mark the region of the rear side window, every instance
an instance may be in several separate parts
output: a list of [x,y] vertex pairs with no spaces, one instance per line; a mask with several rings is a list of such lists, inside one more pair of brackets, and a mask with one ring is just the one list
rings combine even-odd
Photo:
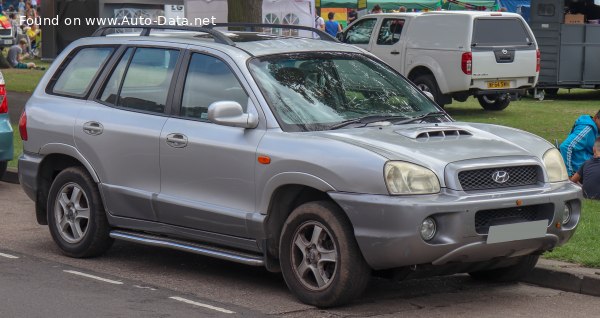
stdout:
[[530,45],[532,42],[532,38],[523,24],[519,19],[489,19],[479,18],[474,21],[474,25],[472,45],[475,47],[484,46],[496,46],[519,45]]
[[121,107],[150,112],[160,113],[164,113],[167,99],[176,63],[179,57],[179,51],[175,50],[156,48],[137,48],[134,53],[131,48],[126,51],[107,82],[100,96],[100,100],[105,103]]
[[91,47],[82,49],[69,57],[70,61],[67,61],[67,66],[58,70],[58,78],[51,81],[52,88],[51,92],[55,94],[71,96],[80,98],[85,96],[89,90],[94,80],[101,71],[104,65],[114,51],[114,47]]

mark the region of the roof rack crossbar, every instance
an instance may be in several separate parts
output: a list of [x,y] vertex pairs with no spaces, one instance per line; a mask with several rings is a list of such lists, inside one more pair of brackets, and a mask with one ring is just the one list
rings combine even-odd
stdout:
[[235,46],[235,44],[231,39],[221,32],[217,30],[211,28],[201,27],[187,26],[165,25],[155,25],[133,26],[121,26],[115,25],[113,26],[103,26],[99,28],[94,32],[92,36],[96,37],[105,36],[107,30],[114,29],[141,29],[140,36],[149,36],[152,29],[153,30],[173,30],[188,31],[201,32],[209,34],[214,38],[215,42],[232,46]]
[[328,41],[333,42],[339,42],[336,38],[321,30],[316,28],[306,26],[296,25],[275,24],[253,23],[218,23],[214,24],[210,24],[205,26],[207,28],[230,27],[235,27],[244,28],[247,32],[252,32],[254,28],[268,28],[279,29],[300,30],[309,31],[317,34],[320,40]]

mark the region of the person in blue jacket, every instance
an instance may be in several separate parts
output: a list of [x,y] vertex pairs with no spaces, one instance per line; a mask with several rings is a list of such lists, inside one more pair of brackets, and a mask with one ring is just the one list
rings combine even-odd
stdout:
[[567,169],[568,175],[573,176],[579,169],[583,163],[593,157],[593,146],[596,139],[599,135],[600,123],[600,110],[594,117],[588,115],[581,115],[576,121],[568,137],[560,146],[560,150]]
[[336,21],[334,20],[335,14],[334,12],[329,12],[328,15],[328,19],[329,19],[325,24],[325,31],[332,36],[335,37],[337,36],[337,33],[342,32],[342,28],[340,24]]

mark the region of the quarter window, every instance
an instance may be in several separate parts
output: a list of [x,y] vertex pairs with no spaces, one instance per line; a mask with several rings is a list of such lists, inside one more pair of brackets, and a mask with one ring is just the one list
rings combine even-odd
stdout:
[[131,48],[124,54],[114,70],[101,95],[100,100],[106,103],[121,107],[150,112],[160,113],[164,113],[167,97],[173,76],[175,66],[179,56],[179,51],[166,49],[154,48],[137,48],[134,53]]
[[111,47],[90,47],[81,49],[73,56],[68,64],[63,70],[59,70],[60,74],[58,78],[53,84],[52,89],[52,93],[56,94],[65,95],[76,97],[84,97],[90,89],[93,81],[101,71],[103,66],[115,49]]
[[351,44],[369,44],[370,39],[373,32],[376,21],[376,19],[367,19],[360,21],[355,24],[349,28],[345,36],[345,42]]
[[248,101],[248,96],[240,84],[237,78],[225,62],[217,58],[208,55],[200,54],[193,54],[189,65],[185,82],[181,106],[181,116],[194,119],[207,120],[208,116],[208,107],[213,103],[219,101],[234,101],[239,103],[245,111]]

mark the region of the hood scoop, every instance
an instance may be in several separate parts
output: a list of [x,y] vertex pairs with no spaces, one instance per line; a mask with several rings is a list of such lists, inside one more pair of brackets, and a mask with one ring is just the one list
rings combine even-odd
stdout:
[[398,130],[395,132],[408,138],[419,140],[427,140],[431,138],[456,138],[466,136],[472,136],[472,133],[464,129],[453,127],[421,127],[417,128]]

